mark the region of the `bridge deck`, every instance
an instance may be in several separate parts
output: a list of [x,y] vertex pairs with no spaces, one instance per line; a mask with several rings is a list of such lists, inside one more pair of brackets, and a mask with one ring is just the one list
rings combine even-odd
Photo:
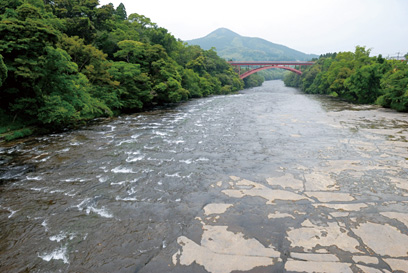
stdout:
[[229,64],[237,66],[252,65],[302,65],[300,66],[307,65],[312,65],[316,62],[308,61],[310,62],[294,61],[230,61],[227,63],[231,63]]

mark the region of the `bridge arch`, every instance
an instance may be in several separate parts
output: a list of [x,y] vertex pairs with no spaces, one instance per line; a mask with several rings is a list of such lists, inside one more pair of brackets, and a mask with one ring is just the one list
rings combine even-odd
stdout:
[[266,66],[260,67],[247,71],[239,76],[241,77],[239,78],[243,79],[257,72],[268,69],[278,68],[288,70],[297,74],[301,75],[302,73],[301,71],[291,67],[276,65],[269,65],[271,66]]

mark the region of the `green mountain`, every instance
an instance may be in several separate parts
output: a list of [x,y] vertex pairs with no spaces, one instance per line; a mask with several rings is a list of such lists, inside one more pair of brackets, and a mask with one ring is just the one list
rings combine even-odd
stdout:
[[260,38],[245,37],[225,28],[220,28],[204,37],[187,41],[186,42],[191,45],[198,45],[204,49],[207,50],[213,47],[216,48],[218,55],[225,59],[239,61],[306,61],[320,57],[317,55],[304,53],[282,45],[276,44]]

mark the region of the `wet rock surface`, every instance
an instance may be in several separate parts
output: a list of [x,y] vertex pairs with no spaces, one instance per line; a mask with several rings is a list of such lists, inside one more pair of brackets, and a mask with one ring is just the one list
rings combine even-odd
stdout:
[[[1,207],[0,268],[2,272],[19,272],[25,270],[37,272],[209,272],[218,273],[243,272],[408,272],[408,115],[370,106],[357,106],[327,98],[300,94],[294,89],[284,87],[281,82],[266,82],[263,87],[247,90],[235,96],[216,97],[189,102],[173,109],[160,110],[104,121],[83,130],[40,138],[2,148],[0,152],[6,158],[2,163]],[[20,166],[34,166],[23,172],[12,173]],[[14,169],[7,173],[5,167],[11,163]]]

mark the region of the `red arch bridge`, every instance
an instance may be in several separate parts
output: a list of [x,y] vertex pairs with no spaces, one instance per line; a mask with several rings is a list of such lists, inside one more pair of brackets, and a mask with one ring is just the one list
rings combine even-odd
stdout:
[[[313,65],[315,63],[313,62],[288,61],[254,61],[250,62],[242,61],[229,61],[230,65],[237,67],[238,73],[241,79],[243,79],[248,76],[262,70],[276,68],[285,69],[301,75],[300,67],[303,66]],[[241,66],[245,66],[249,69],[241,74]],[[295,69],[297,65],[300,69]]]

